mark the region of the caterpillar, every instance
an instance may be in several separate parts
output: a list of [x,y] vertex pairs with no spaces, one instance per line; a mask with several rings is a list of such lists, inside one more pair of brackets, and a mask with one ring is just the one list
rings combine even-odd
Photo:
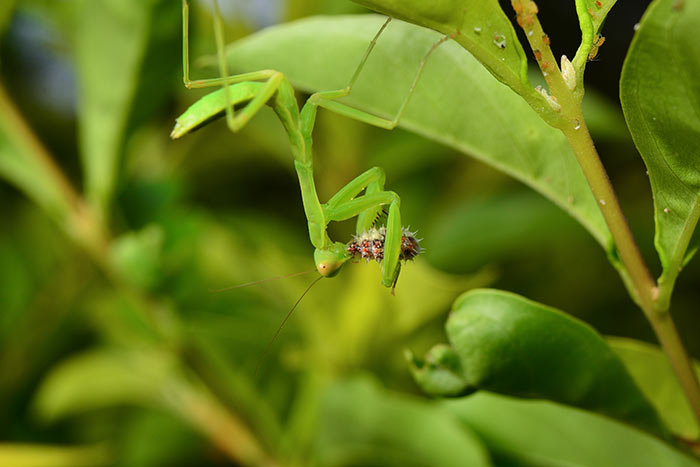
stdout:
[[[346,246],[346,250],[352,259],[363,258],[368,262],[375,259],[380,264],[384,256],[384,248],[386,233],[386,227],[383,226],[378,228],[373,227],[359,235],[354,235],[352,240]],[[405,261],[412,260],[421,253],[422,249],[419,244],[420,240],[416,238],[416,232],[411,232],[408,228],[402,228],[400,260]]]

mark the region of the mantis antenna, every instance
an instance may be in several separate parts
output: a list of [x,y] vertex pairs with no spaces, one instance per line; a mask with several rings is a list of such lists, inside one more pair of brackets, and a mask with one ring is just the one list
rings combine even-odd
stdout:
[[284,279],[308,274],[316,271],[316,269],[311,270],[283,275],[249,282],[237,285],[222,288],[218,289],[212,289],[208,292],[213,293],[218,293],[260,284],[266,282]]
[[294,311],[304,297],[317,282],[324,278],[324,276],[320,276],[312,282],[305,290],[302,294],[297,300],[293,306],[287,314],[271,339],[268,343],[256,366],[255,375],[257,375],[262,364],[265,358],[269,352],[274,342],[279,335],[282,329],[291,316]]

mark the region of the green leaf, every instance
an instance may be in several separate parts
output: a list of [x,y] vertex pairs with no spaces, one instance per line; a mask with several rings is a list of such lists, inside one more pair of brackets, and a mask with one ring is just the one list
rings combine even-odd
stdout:
[[16,467],[92,467],[113,465],[113,461],[110,457],[108,451],[105,446],[89,446],[71,447],[34,444],[0,443],[0,465]]
[[[400,123],[402,127],[471,155],[511,175],[529,185],[570,213],[607,249],[611,239],[601,214],[572,152],[561,133],[545,124],[525,102],[496,80],[472,57],[452,40],[437,49],[430,60]],[[384,20],[376,16],[331,17],[316,17],[267,29],[230,46],[228,54],[232,69],[243,71],[267,68],[280,69],[298,88],[309,91],[336,89],[346,86],[370,41]],[[432,31],[398,21],[390,24],[380,38],[346,103],[374,113],[393,116],[408,92],[420,60],[440,35]]]
[[576,9],[582,34],[582,40],[573,62],[575,68],[578,76],[582,78],[585,67],[597,36],[600,32],[605,19],[611,8],[613,7],[617,0],[576,0]]
[[445,344],[437,344],[431,348],[423,360],[415,357],[409,350],[404,354],[411,367],[411,371],[415,379],[422,389],[429,394],[444,396],[457,396],[469,394],[477,389],[469,388],[469,383],[465,379],[460,357],[453,348]]
[[426,2],[422,0],[353,0],[356,2],[382,14],[439,32],[448,36],[469,52],[500,81],[506,84],[523,97],[546,120],[553,122],[558,121],[558,116],[529,82],[527,74],[528,68],[526,55],[511,22],[501,8],[497,0],[442,0],[438,2]]
[[587,14],[588,22],[594,34],[598,34],[610,10],[615,4],[617,0],[576,0],[577,11],[584,8]]
[[316,441],[318,465],[329,466],[356,465],[391,466],[490,466],[488,455],[481,442],[470,430],[456,422],[452,416],[443,412],[426,402],[387,392],[369,379],[355,379],[337,383],[328,390],[323,399],[320,422]]
[[77,38],[77,67],[79,83],[79,105],[80,147],[85,178],[85,186],[89,201],[105,216],[115,188],[126,125],[136,89],[149,36],[150,15],[154,0],[95,0],[84,3]]
[[144,405],[158,405],[163,384],[175,364],[163,354],[140,352],[128,352],[117,349],[104,348],[90,351],[71,358],[61,363],[48,374],[42,384],[35,399],[35,409],[42,418],[51,421],[67,416],[101,408],[127,404]]
[[116,348],[98,348],[72,358],[60,364],[49,373],[40,388],[34,402],[34,409],[44,420],[53,421],[59,418],[96,409],[125,405],[149,406],[167,410],[184,418],[195,428],[207,435],[216,442],[218,446],[243,464],[261,465],[266,462],[266,455],[241,420],[226,409],[196,377],[183,368],[174,356],[159,349],[138,346],[130,350]]
[[496,458],[501,461],[499,465],[555,466],[566,467],[571,466],[688,467],[700,465],[698,460],[652,436],[599,415],[544,401],[532,401],[515,399],[482,391],[472,397],[442,402],[444,409],[456,416],[476,432]]
[[68,227],[70,219],[72,199],[70,189],[65,185],[65,181],[57,172],[48,156],[33,135],[3,89],[0,86],[0,175],[21,190],[31,199],[45,210],[59,225]]
[[659,308],[667,308],[674,282],[682,266],[691,237],[700,216],[700,146],[697,141],[700,130],[700,45],[697,40],[697,32],[700,28],[700,3],[695,1],[657,0],[650,5],[641,22],[624,63],[620,87],[620,96],[626,120],[636,145],[647,167],[653,193],[656,228],[655,243],[663,268],[663,273],[659,280]]
[[[661,417],[668,427],[676,434],[686,439],[697,439],[700,434],[700,429],[676,376],[669,362],[668,358],[658,346],[631,339],[615,337],[607,337],[607,341],[623,362],[635,381],[647,398],[656,408]],[[695,373],[700,377],[700,365],[695,361]]]
[[[513,396],[546,399],[601,413],[641,427],[657,435],[666,436],[666,431],[655,410],[637,387],[624,366],[602,338],[590,326],[559,311],[513,294],[496,290],[483,289],[467,292],[456,300],[446,326],[447,333],[453,352],[460,361],[448,368],[452,374],[461,376],[464,384],[461,393],[482,389]],[[442,355],[438,361],[431,355],[423,362],[417,361],[413,369],[414,375],[419,384],[439,395],[456,395],[454,381],[442,391],[436,383],[435,378],[444,378],[444,349],[441,345],[438,350]]]

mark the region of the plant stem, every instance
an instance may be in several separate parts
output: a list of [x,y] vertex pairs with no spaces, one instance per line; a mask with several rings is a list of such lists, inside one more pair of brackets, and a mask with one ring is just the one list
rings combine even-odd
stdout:
[[669,312],[653,312],[651,313],[646,313],[654,331],[661,343],[662,347],[668,358],[686,396],[697,421],[700,425],[700,385],[696,374],[693,367],[692,361],[685,349]]
[[657,303],[657,308],[664,311],[669,309],[671,296],[676,280],[683,266],[686,256],[688,250],[688,246],[693,236],[700,217],[700,197],[696,197],[691,210],[683,225],[683,229],[676,246],[668,259],[668,263],[664,271],[658,281],[659,291],[659,297]]
[[277,467],[277,462],[264,451],[256,439],[239,417],[229,411],[216,399],[200,389],[182,380],[180,383],[169,388],[176,397],[177,403],[172,404],[172,409],[179,412],[193,425],[199,428],[221,451],[225,453],[235,462],[241,465],[249,465],[265,467]]
[[[668,310],[669,299],[659,302],[659,287],[651,275],[627,222],[608,176],[596,150],[582,114],[580,102],[584,92],[580,84],[571,89],[566,84],[549,45],[549,40],[542,28],[537,17],[538,8],[532,0],[512,0],[518,23],[524,30],[551,93],[561,107],[560,112],[561,118],[557,125],[567,139],[582,169],[612,236],[616,248],[624,268],[621,272],[633,299],[638,304],[649,321],[667,356],[689,402],[696,419],[700,425],[700,386],[689,356],[682,342]],[[582,79],[575,79],[578,84]]]
[[700,425],[700,385],[693,369],[691,360],[682,342],[668,310],[668,300],[665,309],[658,308],[658,288],[650,273],[638,248],[606,172],[596,151],[582,115],[579,120],[580,129],[562,129],[575,153],[615,242],[622,262],[630,277],[636,300],[649,321],[667,356],[686,396],[697,421]]
[[561,128],[576,156],[612,236],[620,258],[629,274],[635,295],[635,299],[645,311],[653,310],[657,292],[657,286],[648,269],[634,238],[604,167],[599,157],[584,120],[580,114],[573,119],[577,123]]

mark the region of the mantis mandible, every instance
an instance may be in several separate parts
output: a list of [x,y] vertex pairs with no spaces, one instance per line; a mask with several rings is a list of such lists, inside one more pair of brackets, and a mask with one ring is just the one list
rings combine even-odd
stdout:
[[[401,226],[400,199],[396,192],[385,190],[385,172],[379,167],[371,168],[348,183],[325,203],[320,202],[314,183],[312,145],[312,135],[318,106],[343,115],[385,129],[392,129],[396,127],[412,95],[429,55],[442,43],[448,40],[447,36],[435,43],[422,60],[409,90],[393,121],[348,106],[336,100],[349,94],[378,38],[392,19],[387,19],[370,43],[347,86],[343,89],[318,92],[310,96],[299,110],[292,85],[280,71],[264,70],[229,76],[224,50],[223,25],[217,0],[212,0],[212,14],[220,77],[200,80],[191,80],[189,70],[189,0],[183,0],[183,65],[184,83],[187,88],[222,87],[197,101],[179,117],[171,135],[174,140],[224,114],[229,129],[236,133],[265,105],[270,106],[278,117],[288,136],[300,185],[304,210],[306,215],[311,243],[315,248],[314,259],[316,268],[322,277],[334,277],[353,255],[344,243],[331,240],[327,232],[329,222],[346,220],[357,216],[356,233],[360,235],[373,231],[375,236],[380,232],[383,243],[382,256],[374,259],[381,260],[383,285],[394,289],[399,275],[402,259],[409,259],[421,250],[413,238],[407,239],[409,232]],[[373,228],[375,221],[388,204],[386,227],[379,229]],[[236,106],[243,108],[233,112]]]

